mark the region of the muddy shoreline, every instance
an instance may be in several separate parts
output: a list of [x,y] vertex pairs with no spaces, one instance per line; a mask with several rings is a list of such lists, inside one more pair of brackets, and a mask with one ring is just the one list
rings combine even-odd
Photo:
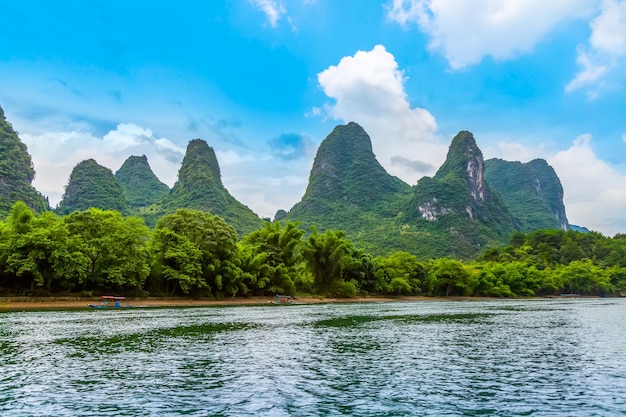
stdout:
[[[243,297],[227,298],[219,300],[211,299],[169,298],[135,298],[129,297],[122,301],[122,306],[141,307],[198,307],[221,306],[256,305],[271,304],[276,301],[275,297]],[[90,304],[101,304],[103,299],[96,297],[0,297],[0,311],[63,309],[88,309]],[[355,303],[411,301],[438,301],[471,300],[478,301],[492,298],[472,297],[448,297],[402,296],[338,298],[304,296],[295,298],[289,303],[298,304],[329,303]]]

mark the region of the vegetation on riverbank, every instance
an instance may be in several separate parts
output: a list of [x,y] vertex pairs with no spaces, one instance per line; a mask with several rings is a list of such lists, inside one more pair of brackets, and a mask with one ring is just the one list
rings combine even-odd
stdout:
[[269,296],[275,294],[314,294],[322,296],[353,297],[364,295],[482,296],[499,297],[554,295],[561,293],[608,296],[620,294],[626,290],[626,234],[609,238],[600,234],[548,230],[512,234],[510,246],[488,249],[477,259],[464,262],[450,258],[421,260],[409,252],[396,252],[376,257],[356,246],[339,230],[317,231],[313,226],[308,233],[295,223],[266,222],[263,227],[239,239],[234,229],[221,218],[203,211],[183,209],[161,217],[152,232],[139,218],[122,216],[119,212],[92,208],[60,217],[51,212],[36,214],[22,202],[17,202],[4,222],[0,222],[0,293],[7,295],[58,295],[73,294],[94,295],[110,293],[137,296],[185,296],[219,298],[238,296]]

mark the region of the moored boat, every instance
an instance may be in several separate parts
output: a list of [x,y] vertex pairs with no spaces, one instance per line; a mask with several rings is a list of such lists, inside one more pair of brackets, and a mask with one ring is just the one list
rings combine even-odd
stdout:
[[126,298],[119,296],[102,296],[102,304],[88,304],[88,306],[95,309],[118,308],[128,308],[133,306],[128,304],[126,305],[122,305],[122,301]]

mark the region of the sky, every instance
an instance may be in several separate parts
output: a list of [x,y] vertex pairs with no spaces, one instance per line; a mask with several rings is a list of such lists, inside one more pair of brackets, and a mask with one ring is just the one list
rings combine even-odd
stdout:
[[30,152],[37,175],[33,185],[57,205],[74,165],[90,157],[115,172],[129,156],[145,154],[158,179],[173,187],[188,141],[203,138],[216,152],[224,184],[231,194],[261,216],[272,218],[278,209],[288,210],[303,197],[316,149],[336,125],[356,121],[369,133],[377,159],[387,171],[413,186],[422,176],[432,176],[444,161],[451,140],[460,130],[471,130],[485,157],[525,162],[544,157],[561,178],[568,221],[610,236],[626,232],[626,0],[263,0],[93,1],[0,0],[0,106]]

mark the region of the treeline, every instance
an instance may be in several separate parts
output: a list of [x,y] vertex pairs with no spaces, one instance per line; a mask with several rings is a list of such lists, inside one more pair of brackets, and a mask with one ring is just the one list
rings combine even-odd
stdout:
[[511,246],[487,250],[479,259],[465,263],[449,258],[422,261],[408,252],[396,252],[384,257],[375,257],[356,247],[341,231],[328,230],[321,234],[313,227],[308,234],[295,223],[266,222],[263,227],[239,239],[234,229],[221,218],[206,212],[184,209],[161,217],[152,231],[140,219],[94,208],[60,217],[49,211],[36,216],[23,202],[17,202],[0,226],[0,293],[7,295],[77,294],[92,295],[112,293],[139,296],[183,295],[218,298],[235,296],[287,294],[310,294],[347,297],[362,295],[494,296],[499,297],[546,295],[569,293],[607,296],[620,294],[626,290],[626,235],[609,238],[597,233],[582,233],[551,230],[512,235]]

